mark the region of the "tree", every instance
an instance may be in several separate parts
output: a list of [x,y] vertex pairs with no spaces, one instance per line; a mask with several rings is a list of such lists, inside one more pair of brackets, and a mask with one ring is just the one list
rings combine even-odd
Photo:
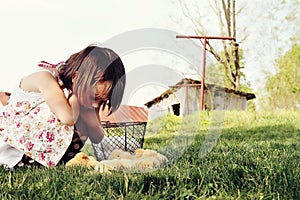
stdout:
[[[230,80],[227,79],[225,70],[224,66],[220,63],[216,62],[218,63],[213,63],[206,67],[206,78],[207,82],[216,84],[217,85],[222,86],[227,88],[231,88],[231,84]],[[250,83],[246,80],[246,76],[241,70],[240,75],[240,85],[239,90],[245,92],[253,92],[252,88],[250,87]],[[243,69],[245,64],[244,61],[244,55],[242,50],[240,48],[239,52],[240,68]],[[221,57],[225,57],[225,55],[222,51],[220,54]]]
[[276,42],[278,45],[274,72],[265,71],[265,88],[259,91],[263,94],[261,94],[260,107],[264,109],[292,109],[299,108],[299,94],[297,81],[293,78],[299,76],[299,64],[294,64],[299,62],[299,53],[297,58],[297,48],[299,52],[300,26],[300,12],[299,14],[300,4],[299,0],[292,0],[288,1],[284,0],[280,0],[270,8],[266,15],[272,25],[272,40]]
[[272,109],[295,109],[299,108],[300,104],[300,83],[299,79],[300,75],[300,44],[295,44],[289,51],[285,53],[285,55],[281,57],[276,60],[276,74],[267,76],[267,79],[265,88],[269,94],[268,103]]
[[[225,76],[229,83],[231,89],[238,90],[240,89],[241,81],[241,68],[239,56],[239,45],[237,41],[232,41],[228,43],[222,39],[223,54],[217,51],[215,46],[209,40],[207,43],[207,51],[211,53],[214,57],[221,65],[223,68]],[[220,31],[221,35],[226,36],[237,38],[236,16],[242,10],[236,10],[236,0],[213,0],[210,5],[219,22],[220,26]],[[205,29],[201,20],[201,16],[200,12],[196,12],[196,17],[192,14],[191,9],[188,5],[185,0],[179,0],[183,13],[192,23],[194,26],[194,30],[197,35],[205,35]]]
[[268,19],[272,22],[273,26],[273,40],[275,40],[279,42],[280,43],[279,52],[280,53],[284,52],[286,47],[291,47],[291,45],[295,44],[299,41],[300,37],[300,11],[299,13],[300,5],[300,1],[298,0],[291,0],[287,1],[285,0],[281,0],[275,4],[274,5],[274,6],[270,8],[270,10],[267,15],[267,19]]

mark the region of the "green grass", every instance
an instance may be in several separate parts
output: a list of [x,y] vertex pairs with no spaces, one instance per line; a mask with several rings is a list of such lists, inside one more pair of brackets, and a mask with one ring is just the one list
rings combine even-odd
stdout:
[[0,168],[0,199],[7,199],[300,199],[300,112],[280,111],[272,113],[254,112],[232,112],[218,112],[212,113],[206,112],[181,118],[172,116],[152,121],[148,124],[144,147],[156,150],[168,156],[170,160],[169,164],[163,168],[145,173],[136,173],[114,172],[110,174],[100,174],[94,171],[82,167],[68,168],[61,166],[49,169],[43,168],[21,168],[11,171]]

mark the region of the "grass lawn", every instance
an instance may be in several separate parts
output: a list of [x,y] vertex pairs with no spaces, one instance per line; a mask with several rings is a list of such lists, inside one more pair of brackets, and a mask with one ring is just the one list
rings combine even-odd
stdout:
[[[229,111],[227,112],[204,112],[180,118],[173,116],[169,116],[149,122],[147,128],[144,147],[156,150],[167,156],[170,160],[167,166],[153,171],[141,173],[117,172],[110,174],[101,174],[96,171],[81,167],[67,168],[60,166],[51,169],[43,168],[21,168],[11,171],[0,168],[0,199],[7,199],[134,199],[266,199],[300,199],[300,112],[280,111],[271,113],[263,112],[239,112]],[[90,146],[84,150],[91,154]]]

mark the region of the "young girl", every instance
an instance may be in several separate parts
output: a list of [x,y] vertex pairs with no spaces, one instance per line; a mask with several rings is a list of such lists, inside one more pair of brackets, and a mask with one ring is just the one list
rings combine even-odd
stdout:
[[105,135],[100,121],[99,110],[107,107],[111,113],[117,110],[122,100],[126,81],[124,66],[119,56],[111,49],[90,45],[81,51],[70,56],[66,62],[55,65],[44,62],[41,63],[41,68],[35,72],[23,78],[16,89],[12,92],[8,104],[0,109],[0,164],[4,165],[10,168],[27,164],[33,164],[42,165],[50,167],[62,163],[66,163],[80,151],[88,137],[92,143],[99,143]]

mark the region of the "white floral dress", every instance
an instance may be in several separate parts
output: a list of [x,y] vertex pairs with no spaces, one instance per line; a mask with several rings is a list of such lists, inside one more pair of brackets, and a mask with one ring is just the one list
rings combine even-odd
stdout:
[[[10,153],[14,160],[7,163],[9,167],[19,162],[24,154],[41,164],[48,167],[55,166],[63,156],[71,142],[74,131],[74,126],[63,125],[57,118],[46,103],[41,94],[36,92],[27,92],[18,87],[12,92],[9,100],[9,104],[0,108],[0,160],[0,164],[6,164],[5,159],[5,154]],[[50,73],[53,72],[46,70]]]

